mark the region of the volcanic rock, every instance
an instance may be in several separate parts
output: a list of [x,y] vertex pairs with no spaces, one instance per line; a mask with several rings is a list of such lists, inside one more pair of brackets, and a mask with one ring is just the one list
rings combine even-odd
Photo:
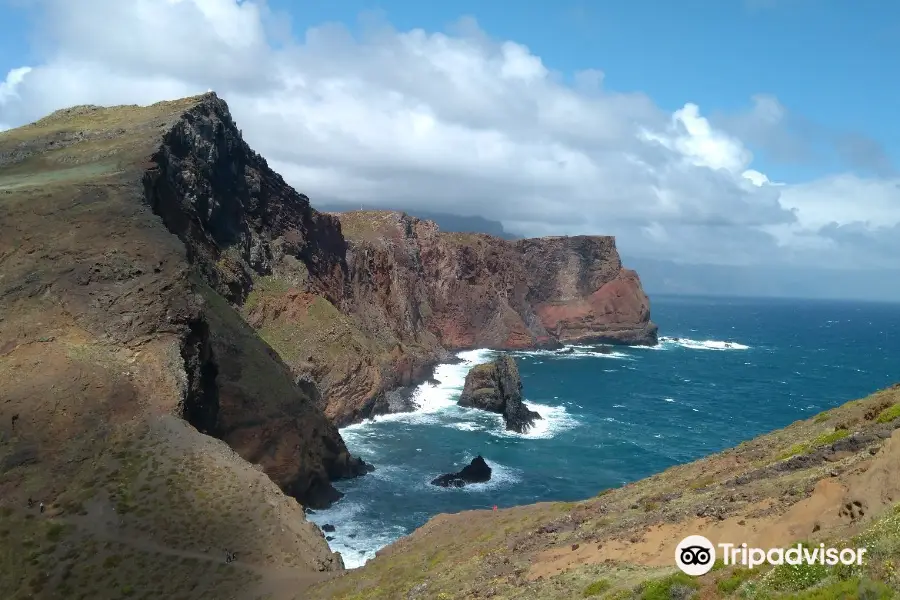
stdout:
[[484,482],[489,481],[491,476],[491,469],[481,455],[479,455],[460,471],[456,473],[443,474],[431,481],[431,484],[444,487],[462,487],[468,484]]
[[493,361],[474,366],[466,376],[464,387],[458,402],[460,406],[476,408],[501,414],[507,430],[525,433],[533,426],[534,421],[542,418],[537,412],[529,410],[522,401],[522,383],[515,360],[505,353]]

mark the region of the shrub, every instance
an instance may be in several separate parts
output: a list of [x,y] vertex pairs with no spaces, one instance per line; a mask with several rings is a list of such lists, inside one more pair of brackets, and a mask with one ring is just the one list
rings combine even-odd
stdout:
[[850,432],[846,429],[837,429],[834,431],[818,436],[811,441],[796,444],[778,457],[781,460],[800,454],[804,454],[817,447],[831,444],[849,436]]
[[893,591],[885,584],[867,579],[863,580],[856,578],[848,580],[836,582],[832,584],[819,587],[784,597],[784,600],[889,600],[895,597]]
[[829,567],[821,564],[810,564],[802,563],[797,565],[785,564],[778,565],[770,572],[768,583],[771,588],[778,591],[799,591],[807,589],[825,579],[829,573]]
[[900,417],[900,402],[892,406],[885,409],[880,413],[876,419],[876,423],[888,423]]
[[730,594],[737,590],[744,582],[753,575],[753,571],[745,568],[738,568],[728,577],[717,582],[717,589],[724,594]]
[[666,600],[685,599],[691,597],[699,586],[699,582],[694,578],[682,572],[678,572],[669,576],[659,579],[646,582],[641,586],[640,597],[641,600]]
[[600,579],[587,586],[583,592],[582,596],[586,598],[588,597],[597,596],[603,593],[609,589],[612,585],[605,579]]

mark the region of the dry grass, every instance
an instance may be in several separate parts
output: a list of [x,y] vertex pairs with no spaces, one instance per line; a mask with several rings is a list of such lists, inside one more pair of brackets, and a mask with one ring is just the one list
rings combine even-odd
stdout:
[[[184,246],[145,204],[141,176],[166,131],[199,97],[145,107],[81,108],[56,113],[30,126],[0,133],[0,530],[0,599],[253,598],[276,592],[275,583],[285,581],[291,598],[331,556],[320,533],[262,471],[243,460],[222,442],[207,437],[177,418],[184,374],[178,327],[165,313],[181,311],[195,292],[185,274]],[[209,294],[208,317],[218,336],[231,337],[240,368],[220,374],[228,393],[245,392],[262,412],[285,397],[273,372],[292,386],[290,379],[249,326],[219,296]],[[240,552],[238,564],[224,564],[224,547]],[[45,513],[27,506],[28,497],[45,502]],[[20,417],[14,431],[10,426],[12,414]],[[306,417],[300,409],[290,414],[298,420]]]

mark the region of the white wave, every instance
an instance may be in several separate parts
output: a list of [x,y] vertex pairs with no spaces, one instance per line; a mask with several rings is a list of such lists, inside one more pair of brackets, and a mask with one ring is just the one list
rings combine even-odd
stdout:
[[[565,407],[528,403],[529,407],[542,416],[527,433],[522,434],[505,430],[501,416],[476,409],[457,406],[457,401],[464,386],[466,374],[473,366],[490,360],[494,352],[485,348],[457,353],[462,362],[455,364],[442,364],[435,368],[434,378],[438,383],[423,383],[413,391],[412,398],[417,408],[411,412],[407,412],[378,415],[371,419],[344,427],[340,431],[349,447],[358,448],[364,446],[365,442],[384,437],[385,433],[369,426],[374,422],[400,422],[419,425],[442,425],[465,431],[487,431],[493,435],[504,437],[522,437],[530,439],[546,439],[554,437],[558,433],[577,426],[577,420],[567,413]],[[485,427],[485,417],[489,414],[493,427]],[[607,357],[612,355],[597,353],[597,355]]]
[[440,364],[435,368],[434,377],[437,383],[427,382],[420,385],[412,392],[411,398],[416,407],[415,411],[377,415],[371,419],[344,427],[340,430],[345,439],[348,435],[354,440],[363,437],[368,425],[374,422],[403,422],[415,424],[439,424],[443,422],[439,414],[457,406],[456,402],[464,386],[466,375],[473,366],[489,361],[494,352],[485,348],[457,353],[457,357],[463,361],[456,364]]
[[714,350],[718,351],[733,350],[746,350],[751,347],[737,342],[730,341],[708,340],[697,340],[689,338],[664,337],[659,338],[660,346],[666,347],[677,346],[689,349],[702,350]]
[[[452,492],[457,493],[478,493],[492,490],[519,482],[521,479],[521,471],[517,469],[503,465],[497,462],[485,458],[485,461],[491,469],[491,477],[487,482],[471,483],[459,488],[453,487],[445,487],[435,486],[430,483],[431,478],[422,481],[422,485],[430,491],[434,493]],[[459,469],[468,464],[471,459],[467,459],[464,464],[459,467]]]
[[527,433],[521,433],[505,430],[501,415],[496,415],[498,426],[489,432],[497,437],[520,437],[528,439],[547,439],[552,438],[561,432],[572,429],[578,425],[578,420],[568,413],[564,406],[551,406],[530,402],[526,402],[527,407],[541,414],[541,419],[537,419]]
[[465,421],[461,422],[455,422],[450,424],[450,426],[456,429],[463,431],[478,431],[482,429],[482,427],[479,427],[476,423]]
[[557,359],[573,359],[593,357],[596,358],[604,358],[622,360],[634,360],[628,353],[615,350],[600,351],[597,346],[572,344],[561,347],[563,348],[553,349],[523,350],[513,352],[516,355],[538,357],[547,357]]
[[335,525],[335,531],[325,535],[334,538],[328,541],[330,549],[341,553],[346,568],[358,568],[374,557],[378,550],[391,543],[407,533],[403,527],[395,525],[386,527],[381,523],[373,523],[361,514],[364,505],[354,502],[349,502],[345,499],[326,510],[319,511],[306,517],[320,526],[329,523]]
[[468,484],[462,488],[455,488],[467,492],[483,492],[519,482],[520,480],[521,471],[487,459],[484,460],[491,467],[491,477],[489,481],[481,483]]

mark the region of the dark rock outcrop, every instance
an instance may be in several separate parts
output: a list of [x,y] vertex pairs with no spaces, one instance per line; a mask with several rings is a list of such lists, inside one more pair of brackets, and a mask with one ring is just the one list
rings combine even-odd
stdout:
[[490,480],[492,470],[480,454],[459,472],[446,474],[441,475],[431,481],[432,485],[447,487],[462,487],[468,484],[485,482]]
[[502,414],[507,430],[525,433],[533,426],[534,421],[542,418],[538,413],[527,408],[522,399],[522,386],[516,362],[511,356],[505,354],[491,362],[477,365],[470,370],[465,379],[465,385],[457,404]]
[[[31,178],[32,185],[14,189],[24,200],[4,205],[16,211],[2,216],[2,222],[16,225],[5,232],[0,254],[30,246],[26,231],[39,229],[46,238],[40,254],[4,261],[1,280],[24,282],[11,294],[0,288],[0,312],[10,315],[15,302],[29,301],[41,292],[91,338],[119,347],[143,349],[146,362],[163,365],[160,377],[171,375],[179,386],[168,396],[170,405],[149,407],[149,412],[178,414],[201,432],[224,440],[244,459],[259,466],[287,493],[311,507],[325,506],[340,496],[330,481],[367,472],[369,466],[349,454],[335,426],[323,414],[317,386],[296,384],[287,364],[243,319],[232,303],[243,302],[258,277],[278,275],[338,304],[345,294],[345,244],[336,218],[313,211],[305,197],[292,190],[243,140],[224,102],[213,93],[196,97],[144,107],[83,107],[57,113],[0,139],[0,168],[54,172],[63,177],[61,185],[43,185],[41,177]],[[39,216],[19,207],[36,206],[34,199],[56,198],[55,209]],[[22,273],[9,267],[21,263]]]

